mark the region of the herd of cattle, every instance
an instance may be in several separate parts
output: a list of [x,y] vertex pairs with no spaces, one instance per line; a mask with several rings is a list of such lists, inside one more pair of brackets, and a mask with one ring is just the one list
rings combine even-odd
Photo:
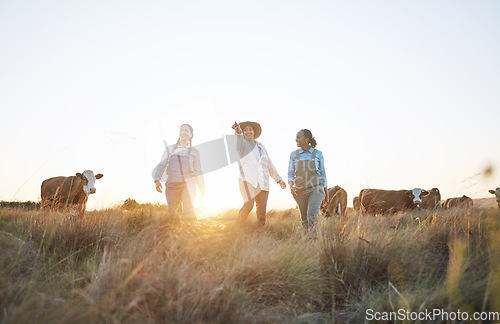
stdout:
[[[353,209],[366,215],[388,214],[416,209],[422,209],[431,210],[443,208],[445,209],[456,208],[469,208],[473,207],[473,200],[465,195],[461,197],[448,198],[442,203],[439,188],[434,188],[427,190],[417,188],[409,190],[397,190],[365,189],[361,190],[358,196],[354,197],[353,202]],[[347,205],[347,192],[339,186],[328,189],[330,200],[328,204],[321,209],[324,216],[328,217],[332,215],[344,216]],[[495,195],[498,206],[500,209],[500,187],[495,190],[489,190],[490,193]]]
[[[445,199],[445,203],[441,203],[441,195],[438,188],[433,188],[429,190],[416,188],[409,190],[397,190],[363,189],[353,200],[353,209],[367,215],[386,214],[415,209],[423,209],[432,210],[438,208],[453,208],[457,207],[468,208],[473,206],[473,200],[466,196]],[[96,192],[95,181],[103,177],[101,173],[97,174],[90,170],[86,170],[82,173],[78,173],[74,176],[66,177],[61,176],[50,178],[42,182],[41,191],[42,208],[46,208],[60,210],[68,207],[72,214],[82,217],[85,211],[88,196]],[[348,198],[346,190],[338,186],[328,189],[330,198],[329,202],[322,210],[323,215],[327,217],[334,215],[344,216],[346,211]],[[490,193],[495,195],[498,206],[500,209],[500,186],[494,190],[489,190]]]

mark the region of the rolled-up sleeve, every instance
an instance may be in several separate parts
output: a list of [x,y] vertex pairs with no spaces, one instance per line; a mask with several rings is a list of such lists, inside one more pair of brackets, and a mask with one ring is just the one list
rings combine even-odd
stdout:
[[268,159],[268,172],[271,177],[277,182],[282,181],[282,179],[279,174],[272,161],[267,151],[263,145],[261,144],[262,147]]
[[295,160],[295,156],[296,154],[294,150],[290,155],[289,161],[288,172],[288,182],[295,181],[295,167],[296,165]]

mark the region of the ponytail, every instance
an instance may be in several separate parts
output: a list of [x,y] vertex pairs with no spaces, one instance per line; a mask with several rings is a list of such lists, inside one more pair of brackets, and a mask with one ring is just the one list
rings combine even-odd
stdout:
[[315,139],[312,135],[311,131],[307,129],[303,129],[300,131],[304,132],[305,137],[309,139],[309,144],[314,148],[316,147],[317,143]]

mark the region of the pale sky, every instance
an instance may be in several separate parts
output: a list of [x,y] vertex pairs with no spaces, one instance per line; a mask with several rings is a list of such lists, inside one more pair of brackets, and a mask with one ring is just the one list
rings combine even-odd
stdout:
[[[324,156],[329,186],[340,185],[349,193],[349,204],[362,188],[401,189],[439,187],[443,199],[465,194],[473,198],[491,197],[487,190],[500,186],[500,146],[497,133],[500,120],[500,1],[89,1],[4,1],[0,1],[0,200],[39,200],[41,181],[52,176],[69,176],[88,169],[105,174],[96,184],[97,193],[89,197],[88,210],[110,207],[129,197],[141,202],[165,202],[165,196],[155,192],[151,171],[161,158],[164,142],[175,143],[181,123],[190,123],[194,128],[194,145],[232,134],[231,125],[236,121],[258,121],[263,129],[261,140],[282,177],[286,180],[289,154],[296,149],[295,134],[302,128],[310,128]],[[204,205],[208,208],[239,208],[243,201],[239,192],[237,167],[233,164],[206,175],[207,195]],[[268,208],[286,208],[296,206],[289,192],[272,183]],[[483,173],[487,166],[495,167],[493,176],[484,178]]]

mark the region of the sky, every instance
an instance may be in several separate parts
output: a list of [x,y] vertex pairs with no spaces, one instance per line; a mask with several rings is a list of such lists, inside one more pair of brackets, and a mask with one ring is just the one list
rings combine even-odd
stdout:
[[[176,143],[181,124],[188,123],[194,127],[193,145],[198,145],[233,134],[231,124],[248,120],[260,122],[263,132],[259,139],[265,146],[281,177],[286,180],[289,154],[296,149],[295,136],[300,129],[310,129],[324,155],[328,186],[341,185],[348,193],[349,204],[362,188],[394,189],[439,188],[443,198],[467,195],[473,198],[491,197],[487,190],[500,186],[500,146],[497,133],[500,119],[500,19],[500,1],[482,1],[259,1],[51,1],[1,0],[0,10],[0,200],[39,200],[41,181],[54,176],[69,176],[88,169],[105,176],[96,182],[97,192],[88,199],[87,210],[111,207],[130,197],[142,203],[165,203],[165,196],[155,191],[151,172],[161,158],[165,143]],[[243,201],[239,191],[237,165],[233,163],[204,175],[208,191],[203,202],[198,197],[194,204],[207,210],[241,207]],[[288,188],[284,190],[272,182],[267,208],[292,208],[295,204]],[[484,171],[491,166],[493,173],[488,176]]]

